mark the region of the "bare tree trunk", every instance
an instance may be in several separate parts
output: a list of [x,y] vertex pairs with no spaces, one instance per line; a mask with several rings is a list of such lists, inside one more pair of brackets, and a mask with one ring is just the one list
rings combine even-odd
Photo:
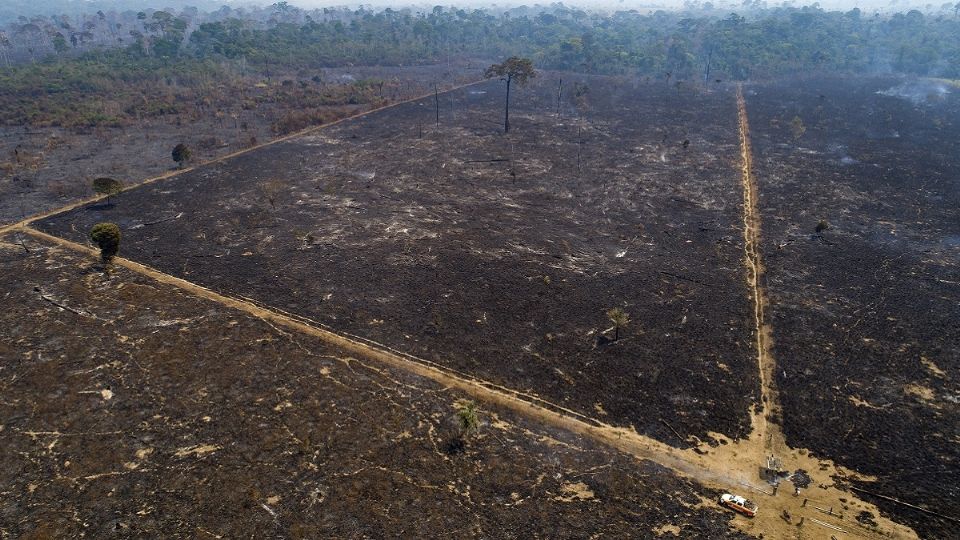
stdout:
[[578,144],[577,161],[578,175],[581,171],[581,165],[582,143],[582,125],[578,125]]
[[712,46],[708,51],[708,52],[705,64],[704,77],[704,85],[706,88],[709,84],[709,81],[711,69],[712,57],[713,51]]
[[26,245],[24,241],[23,236],[19,232],[16,234],[18,242],[27,254],[31,253],[29,249]]
[[511,81],[512,77],[508,74],[507,79],[506,103],[505,106],[505,133],[509,132],[510,125],[509,122],[509,103],[510,95]]
[[[17,239],[19,243],[26,253],[30,254],[30,251],[26,245],[22,236],[19,230],[16,234]],[[20,208],[20,212],[23,219],[26,219],[26,214],[22,202],[21,203]]]
[[438,87],[435,83],[435,96],[436,118],[436,124],[439,128],[440,123],[439,106]]
[[557,106],[556,113],[558,118],[560,118],[561,112],[562,87],[562,79],[560,79],[559,82],[557,98]]

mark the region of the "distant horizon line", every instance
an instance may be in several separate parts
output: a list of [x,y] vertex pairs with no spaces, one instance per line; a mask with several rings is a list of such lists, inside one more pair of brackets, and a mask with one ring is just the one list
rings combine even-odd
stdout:
[[[660,1],[638,0],[578,0],[558,2],[542,1],[525,2],[521,0],[490,1],[457,0],[435,1],[397,1],[383,0],[348,2],[336,0],[285,0],[290,6],[305,10],[328,8],[414,9],[429,10],[437,6],[444,7],[502,10],[548,8],[560,5],[569,8],[612,13],[617,11],[636,10],[650,11],[659,10],[670,11],[699,10],[742,12],[761,11],[782,8],[794,8],[813,7],[828,11],[847,11],[857,8],[890,15],[915,10],[925,13],[944,12],[948,3],[953,6],[955,2],[922,2],[918,0],[890,0],[858,1],[833,0],[802,2],[795,1],[767,2],[756,0],[751,6],[736,0],[672,0]],[[31,12],[18,13],[24,16],[35,16],[47,9],[69,6],[81,8],[86,4],[92,9],[115,5],[124,9],[156,9],[195,7],[204,11],[224,6],[232,8],[256,7],[265,8],[281,2],[270,0],[52,0],[47,8],[42,1],[29,3],[35,9]],[[10,7],[10,12],[17,13],[18,9]]]

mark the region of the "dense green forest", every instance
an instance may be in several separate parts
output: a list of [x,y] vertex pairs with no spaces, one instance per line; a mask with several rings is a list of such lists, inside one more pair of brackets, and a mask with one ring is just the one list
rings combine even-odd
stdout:
[[[500,12],[437,7],[429,11],[350,9],[342,8],[305,11],[280,2],[266,9],[234,10],[226,7],[209,15],[190,7],[179,14],[161,11],[128,13],[129,21],[112,12],[71,24],[67,16],[33,19],[0,35],[0,51],[13,48],[18,39],[29,45],[30,59],[37,62],[38,51],[49,48],[48,61],[67,58],[89,61],[73,51],[92,52],[83,42],[96,42],[95,58],[108,64],[139,62],[145,57],[162,58],[188,66],[192,61],[214,59],[244,60],[255,66],[273,63],[302,67],[354,64],[398,65],[435,62],[462,56],[493,58],[519,54],[531,57],[542,68],[613,74],[658,75],[668,73],[679,79],[720,76],[741,80],[774,76],[802,71],[889,72],[958,77],[960,66],[960,5],[944,4],[936,14],[925,14],[917,10],[886,16],[866,14],[857,9],[846,12],[826,11],[817,7],[748,9],[743,14],[718,12],[709,3],[703,8],[642,14],[630,10],[611,14],[587,12],[557,4],[542,8],[523,8]],[[103,50],[122,49],[122,53],[103,55]]]
[[721,17],[687,12],[658,12],[647,15],[621,11],[610,16],[557,7],[534,16],[494,15],[481,10],[439,9],[420,15],[388,9],[380,12],[360,11],[349,21],[318,22],[309,17],[303,24],[281,22],[259,29],[247,21],[233,19],[203,24],[193,33],[184,49],[199,57],[220,56],[260,62],[272,59],[295,65],[334,64],[349,62],[398,64],[441,60],[447,56],[468,54],[492,57],[520,54],[532,57],[540,67],[608,74],[632,73],[651,75],[670,73],[678,79],[708,77],[712,73],[740,80],[815,70],[859,72],[884,71],[956,77],[960,68],[960,20],[956,17],[929,17],[917,11],[886,17],[866,16],[857,9],[847,12],[829,12],[813,7],[753,11],[746,17],[734,13]]
[[[554,4],[549,7],[519,8],[499,12],[438,7],[426,11],[331,8],[305,11],[281,2],[267,8],[235,9],[224,7],[209,14],[190,7],[181,11],[99,12],[85,16],[23,17],[0,34],[0,89],[3,123],[108,124],[124,111],[110,111],[91,96],[151,93],[158,86],[182,88],[214,87],[241,77],[268,77],[276,73],[300,73],[307,81],[319,67],[361,65],[411,65],[477,59],[490,60],[515,55],[529,56],[538,68],[665,78],[675,80],[758,79],[812,72],[899,73],[960,79],[960,4],[944,4],[935,14],[912,11],[885,16],[858,11],[838,12],[813,7],[764,9],[751,7],[740,14],[719,12],[709,4],[679,11],[593,13]],[[178,105],[175,91],[168,98],[124,106],[127,114],[150,115]]]

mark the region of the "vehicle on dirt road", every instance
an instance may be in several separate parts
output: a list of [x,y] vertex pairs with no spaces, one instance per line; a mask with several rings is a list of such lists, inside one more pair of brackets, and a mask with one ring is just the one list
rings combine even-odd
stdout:
[[719,504],[735,511],[741,514],[751,518],[755,516],[758,510],[758,506],[753,502],[741,496],[724,493],[719,497]]

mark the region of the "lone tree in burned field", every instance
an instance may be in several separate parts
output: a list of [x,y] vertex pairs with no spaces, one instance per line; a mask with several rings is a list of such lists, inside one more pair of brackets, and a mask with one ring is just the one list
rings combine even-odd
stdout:
[[830,228],[829,224],[826,219],[821,219],[817,224],[815,228],[815,233],[818,238],[822,238],[824,232]]
[[267,201],[272,209],[276,212],[276,203],[286,188],[286,184],[282,180],[274,179],[266,182],[260,185],[259,189],[263,196]]
[[619,333],[621,329],[627,326],[630,320],[629,318],[629,314],[619,307],[615,307],[607,311],[606,315],[613,324],[615,333],[614,337],[614,341],[619,340]]
[[178,165],[182,170],[184,163],[190,159],[192,155],[192,151],[183,143],[178,143],[173,149],[171,155],[173,160],[178,163]]
[[479,417],[477,413],[475,401],[461,401],[455,404],[457,425],[458,430],[454,436],[449,440],[447,447],[448,453],[453,454],[457,454],[461,453],[465,450],[467,439],[479,429]]
[[803,121],[799,116],[795,116],[791,121],[790,126],[791,134],[795,140],[799,140],[803,136],[807,129]]
[[588,98],[589,90],[589,86],[586,84],[574,83],[574,98],[576,109],[581,120],[585,113],[589,108],[589,102]]
[[121,181],[107,177],[101,177],[95,179],[92,184],[94,191],[99,195],[105,195],[107,198],[106,203],[109,207],[111,204],[111,196],[118,194],[123,190],[123,184]]
[[459,422],[462,435],[466,436],[476,431],[479,427],[479,420],[476,409],[476,404],[472,401],[467,401],[467,402],[459,404],[457,410],[457,415]]
[[536,72],[533,67],[532,61],[528,59],[514,56],[509,58],[502,63],[491,65],[485,72],[485,78],[491,78],[498,77],[506,82],[505,118],[504,125],[505,133],[509,132],[509,105],[511,84],[514,80],[522,86],[526,84],[528,80],[536,76]]
[[90,234],[90,238],[100,249],[101,260],[105,263],[110,263],[119,250],[121,235],[119,227],[113,223],[98,223],[92,227]]

